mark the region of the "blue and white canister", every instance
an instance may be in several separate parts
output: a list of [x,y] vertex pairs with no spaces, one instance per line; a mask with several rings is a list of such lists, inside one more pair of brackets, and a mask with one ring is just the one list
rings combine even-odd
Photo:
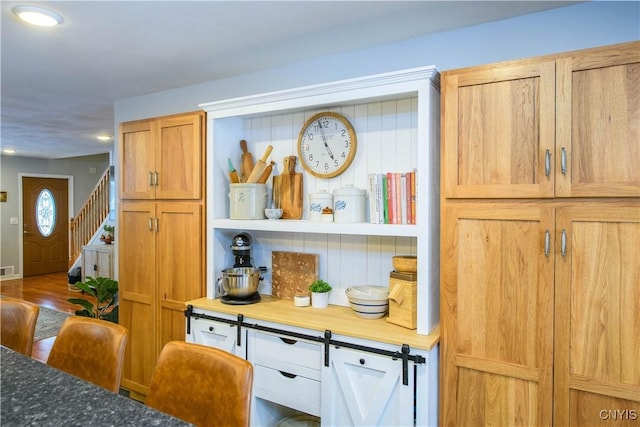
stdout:
[[334,222],[353,223],[364,222],[365,220],[366,191],[363,189],[356,188],[351,185],[348,185],[340,189],[334,191]]
[[333,195],[325,190],[321,190],[317,193],[309,193],[309,221],[321,222],[323,210],[329,209],[333,210]]

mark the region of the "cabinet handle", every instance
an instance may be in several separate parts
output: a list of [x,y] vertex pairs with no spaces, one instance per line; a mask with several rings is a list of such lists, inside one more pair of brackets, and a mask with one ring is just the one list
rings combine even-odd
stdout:
[[149,217],[148,222],[148,227],[149,231],[153,231],[153,218],[151,217]]
[[154,185],[157,186],[158,186],[159,179],[158,178],[158,173],[156,170],[154,173]]
[[561,173],[564,175],[566,175],[567,169],[567,155],[565,147],[561,147]]
[[213,326],[209,326],[209,329],[208,327],[209,332],[214,332],[215,328]]
[[362,359],[359,359],[359,363],[362,365],[365,365],[366,362],[364,358],[360,358]]
[[281,337],[279,337],[282,342],[289,345],[293,345],[297,343],[297,340],[289,339]]
[[152,171],[149,171],[148,174],[148,184],[149,186],[153,186],[154,185],[153,182],[153,175]]
[[548,148],[545,152],[545,174],[547,177],[550,176],[551,170],[551,154],[549,149]]
[[297,377],[297,375],[281,371],[279,371],[281,375],[287,378],[288,378],[292,379]]
[[563,229],[561,233],[561,254],[563,257],[566,256],[567,235],[567,234],[565,229]]
[[550,232],[551,231],[547,230],[545,232],[545,239],[544,254],[547,258],[549,256],[550,246]]
[[158,232],[159,232],[159,222],[158,218],[155,218],[155,231]]

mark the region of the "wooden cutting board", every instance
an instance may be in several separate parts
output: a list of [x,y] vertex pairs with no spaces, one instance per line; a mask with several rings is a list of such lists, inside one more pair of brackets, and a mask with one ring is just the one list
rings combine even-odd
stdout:
[[278,251],[272,251],[272,296],[278,298],[293,300],[297,291],[308,291],[308,287],[318,278],[318,265],[319,255],[302,253]]
[[289,156],[284,158],[284,169],[282,174],[273,177],[273,200],[276,207],[283,209],[282,219],[301,219],[303,212],[303,177],[301,173],[295,173],[296,156]]

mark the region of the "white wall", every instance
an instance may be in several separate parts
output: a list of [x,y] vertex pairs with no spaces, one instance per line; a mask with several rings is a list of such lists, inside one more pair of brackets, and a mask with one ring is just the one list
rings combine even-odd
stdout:
[[120,100],[115,105],[115,130],[120,122],[181,112],[197,110],[200,103],[213,101],[348,78],[434,64],[440,71],[456,68],[619,43],[640,39],[640,1],[591,1],[542,12],[441,33],[368,49],[323,58],[162,92]]

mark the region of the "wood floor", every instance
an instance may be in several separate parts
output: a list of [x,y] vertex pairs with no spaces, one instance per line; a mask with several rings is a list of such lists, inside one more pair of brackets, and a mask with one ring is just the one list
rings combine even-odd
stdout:
[[[18,298],[52,309],[72,314],[81,307],[67,302],[68,298],[79,297],[80,293],[70,290],[68,283],[68,277],[66,272],[56,273],[13,280],[0,281],[0,295]],[[55,340],[55,336],[50,338],[37,341],[33,345],[32,357],[41,361],[46,362],[52,345]],[[88,295],[85,295],[81,298],[89,299]]]

